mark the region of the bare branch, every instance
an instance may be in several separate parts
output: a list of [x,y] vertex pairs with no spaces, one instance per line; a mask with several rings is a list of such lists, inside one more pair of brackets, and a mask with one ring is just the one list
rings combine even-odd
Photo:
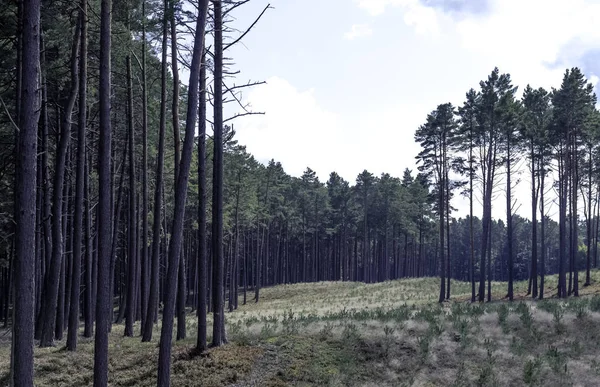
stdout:
[[265,113],[263,112],[246,112],[244,113],[240,113],[228,118],[223,121],[223,123],[233,120],[240,117],[251,115],[265,115]]
[[17,132],[20,132],[20,130],[18,126],[13,119],[13,118],[8,109],[2,97],[0,97],[0,101],[5,111],[5,112],[14,128]]
[[266,81],[260,81],[256,82],[250,82],[246,84],[242,85],[235,85],[235,84],[231,87],[225,89],[224,93],[232,92],[231,91],[238,89],[255,86],[259,85],[266,84]]
[[247,35],[250,31],[258,22],[269,8],[272,8],[269,3],[255,20],[244,33],[243,33],[235,40],[231,43],[227,45],[223,48],[223,51],[225,51],[232,46],[243,39],[245,35]]

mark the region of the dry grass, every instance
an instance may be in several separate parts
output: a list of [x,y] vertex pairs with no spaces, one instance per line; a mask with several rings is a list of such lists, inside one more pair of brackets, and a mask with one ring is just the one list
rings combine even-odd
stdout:
[[[172,382],[174,386],[212,386],[217,387],[231,384],[240,380],[251,371],[253,365],[262,354],[263,350],[259,347],[239,346],[234,343],[217,349],[212,349],[200,356],[193,355],[194,340],[185,340],[176,344],[173,351]],[[124,338],[122,326],[114,326],[110,336],[109,351],[109,385],[114,386],[156,386],[156,365],[158,356],[157,342],[141,343],[140,338]],[[36,386],[87,386],[93,383],[93,340],[82,339],[76,353],[66,351],[62,342],[53,348],[35,349],[35,364]],[[9,348],[1,348],[0,355],[0,385],[6,384],[9,365]]]
[[[438,279],[412,279],[367,285],[356,283],[326,283],[285,285],[262,290],[260,303],[250,302],[227,316],[228,333],[231,344],[199,356],[192,356],[195,337],[174,344],[172,382],[173,386],[284,386],[288,385],[425,386],[530,386],[600,385],[600,282],[600,272],[594,271],[592,286],[582,288],[580,299],[532,301],[526,299],[526,282],[516,283],[517,301],[512,303],[501,301],[506,291],[506,283],[493,283],[494,303],[470,304],[470,284],[453,281],[453,302],[437,304]],[[123,338],[123,326],[114,326],[110,339],[110,383],[114,386],[146,386],[155,384],[158,343],[141,343],[139,338]],[[92,384],[93,340],[81,339],[77,354],[65,352],[63,342],[51,349],[35,349],[36,386],[83,386]],[[10,346],[0,343],[0,385],[6,384],[10,360]],[[196,329],[195,318],[190,315],[187,332],[193,335]],[[554,292],[556,277],[548,277],[547,294]]]

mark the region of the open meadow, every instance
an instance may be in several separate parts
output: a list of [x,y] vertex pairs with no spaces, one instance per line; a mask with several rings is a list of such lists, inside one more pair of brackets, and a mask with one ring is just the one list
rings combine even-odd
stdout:
[[[437,304],[438,278],[400,280],[374,284],[330,282],[307,284],[285,285],[264,289],[259,303],[250,302],[226,316],[229,344],[198,356],[194,354],[196,320],[190,317],[188,327],[191,337],[175,344],[172,377],[174,386],[307,386],[312,385],[351,386],[588,386],[600,384],[600,295],[598,286],[585,287],[579,299],[531,301],[525,298],[527,283],[518,283],[516,289],[519,299],[513,302],[498,299],[490,303],[470,304],[470,284],[453,281],[453,301]],[[123,338],[123,325],[115,325],[110,336],[109,384],[115,386],[150,386],[156,383],[157,342],[141,343],[139,338]],[[93,341],[82,339],[78,353],[67,352],[62,341],[53,348],[35,349],[36,386],[91,386],[93,371]],[[0,382],[6,385],[9,366],[10,347],[4,331],[0,357]],[[497,298],[506,291],[505,283],[493,283],[493,293]],[[556,277],[548,277],[548,295],[555,291]],[[593,273],[594,284],[600,283],[600,271]]]

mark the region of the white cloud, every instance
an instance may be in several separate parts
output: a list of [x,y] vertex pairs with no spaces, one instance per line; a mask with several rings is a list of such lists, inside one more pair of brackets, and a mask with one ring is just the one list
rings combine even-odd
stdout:
[[418,34],[429,34],[435,36],[439,36],[439,24],[435,9],[425,6],[418,0],[353,0],[359,7],[366,10],[372,16],[377,16],[383,14],[388,7],[401,7],[404,11],[404,22],[408,25],[414,27]]
[[[497,62],[498,66],[502,66],[501,70],[510,72],[518,77],[520,81],[531,82],[541,86],[555,85],[560,82],[563,67],[581,65],[578,61],[580,55],[591,48],[600,47],[600,32],[597,27],[600,22],[600,4],[594,1],[584,0],[572,0],[567,2],[560,0],[493,0],[489,14],[482,17],[473,15],[457,23],[456,28],[460,36],[463,47]],[[560,67],[554,68],[548,65],[555,63]],[[560,57],[567,53],[568,58]],[[572,44],[577,40],[577,45]]]
[[249,151],[260,161],[264,162],[272,158],[283,163],[286,172],[298,177],[305,170],[307,166],[319,172],[321,177],[335,169],[336,162],[331,147],[335,143],[344,137],[341,128],[340,120],[337,114],[328,111],[320,107],[314,95],[314,90],[298,90],[286,80],[279,77],[272,77],[267,80],[267,84],[256,88],[248,94],[246,100],[250,102],[253,110],[267,112],[264,116],[249,117],[236,124],[236,130],[240,143],[246,145]]
[[[359,117],[353,116],[349,117],[324,109],[315,96],[314,90],[299,90],[286,80],[279,77],[270,77],[265,85],[256,88],[245,97],[255,111],[265,111],[267,115],[248,117],[236,123],[236,131],[238,138],[259,161],[266,162],[272,158],[281,162],[288,173],[294,176],[300,176],[307,166],[316,171],[321,180],[326,180],[331,172],[335,171],[350,182],[354,182],[358,174],[365,169],[377,175],[386,172],[400,177],[404,168],[414,169],[414,158],[419,150],[418,145],[412,141],[414,130],[422,120],[427,109],[423,106],[411,104],[397,104],[381,106],[377,111],[364,111]],[[403,123],[398,122],[398,116],[403,117]]]
[[372,28],[367,24],[354,24],[349,32],[346,32],[344,35],[345,39],[350,40],[354,40],[355,38],[362,37],[371,36],[373,32]]
[[[405,167],[415,169],[414,158],[420,148],[413,140],[414,131],[437,104],[449,101],[457,105],[463,101],[465,92],[487,76],[494,66],[512,74],[513,83],[523,89],[528,82],[534,87],[559,87],[565,67],[584,66],[584,54],[600,47],[600,2],[596,0],[489,0],[483,12],[463,12],[459,17],[440,7],[424,6],[424,0],[339,0],[353,4],[365,11],[368,24],[355,25],[343,37],[351,39],[373,33],[371,29],[384,13],[414,29],[414,33],[407,33],[405,26],[378,25],[378,39],[355,49],[351,58],[368,59],[347,61],[348,71],[332,74],[317,67],[288,80],[278,77],[268,78],[268,85],[255,88],[245,96],[255,111],[265,111],[267,115],[249,117],[236,121],[236,129],[241,143],[262,162],[272,158],[282,162],[287,172],[298,177],[307,166],[317,171],[322,180],[333,170],[352,182],[364,168],[377,175],[384,171],[400,177]],[[340,74],[360,73],[360,69],[373,64],[384,55],[388,67],[395,69],[392,77],[375,76],[374,82],[363,82],[354,91]],[[516,192],[522,215],[529,215],[529,184],[527,170],[523,167],[524,174]],[[502,217],[505,210],[505,196],[499,187],[493,215]],[[599,83],[600,67],[586,71],[592,83]],[[325,64],[340,63],[344,58],[341,53],[334,53]],[[456,199],[459,215],[464,215],[468,207],[464,200]],[[278,69],[269,72],[287,74],[292,70]],[[353,21],[341,19],[340,23],[351,25]],[[309,56],[313,47],[305,47]]]
[[404,16],[404,20],[407,25],[415,28],[417,34],[426,35],[439,36],[440,30],[437,13],[433,8],[425,7],[417,4],[409,6]]
[[415,1],[409,0],[354,0],[358,5],[360,7],[364,9],[373,16],[376,16],[382,14],[388,6],[396,6],[405,5]]

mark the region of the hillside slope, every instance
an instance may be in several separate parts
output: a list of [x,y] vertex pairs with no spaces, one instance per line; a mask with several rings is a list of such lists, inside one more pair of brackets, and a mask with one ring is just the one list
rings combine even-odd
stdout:
[[[586,295],[577,299],[509,302],[500,300],[483,304],[470,304],[470,284],[453,281],[453,302],[437,304],[438,278],[409,279],[376,284],[344,283],[324,283],[285,285],[262,290],[260,303],[249,302],[227,316],[229,345],[197,357],[193,352],[194,336],[176,344],[173,369],[173,386],[259,386],[312,385],[445,386],[600,385],[600,295],[595,295],[599,290],[600,272],[593,272],[594,285],[581,290]],[[156,343],[141,343],[139,338],[123,338],[123,326],[115,325],[111,334],[110,357],[110,379],[113,386],[155,386],[157,352]],[[39,386],[83,386],[92,383],[93,340],[82,339],[80,350],[75,354],[64,351],[60,342],[56,348],[36,349],[36,381]],[[10,349],[4,340],[0,349],[0,386],[7,381]],[[506,291],[506,283],[493,283],[493,294],[499,299]],[[524,300],[527,283],[517,283],[516,292]],[[547,283],[548,295],[554,291],[556,279],[550,276]],[[196,332],[196,321],[191,316],[188,321],[188,333]],[[160,335],[157,327],[154,338]]]

